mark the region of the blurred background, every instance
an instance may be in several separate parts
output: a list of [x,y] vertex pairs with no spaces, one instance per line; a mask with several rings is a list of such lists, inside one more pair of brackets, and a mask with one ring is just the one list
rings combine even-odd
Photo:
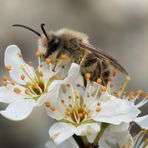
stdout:
[[[22,50],[25,60],[35,59],[34,53],[37,48],[37,41],[38,39],[36,35],[24,29],[11,27],[12,24],[19,23],[29,26],[41,32],[40,25],[42,23],[46,23],[46,30],[55,30],[66,27],[87,33],[90,37],[90,42],[97,47],[103,48],[122,63],[133,79],[129,82],[128,89],[136,90],[140,88],[147,92],[148,86],[148,0],[24,0],[0,0],[0,75],[4,74],[4,52],[7,46],[11,44],[17,44]],[[46,116],[43,108],[36,108],[30,117],[23,121],[15,122],[10,121],[0,116],[0,148],[44,148],[44,143],[49,139],[48,130],[53,121]],[[143,109],[147,115],[146,105]],[[5,106],[1,104],[0,109],[3,109]]]

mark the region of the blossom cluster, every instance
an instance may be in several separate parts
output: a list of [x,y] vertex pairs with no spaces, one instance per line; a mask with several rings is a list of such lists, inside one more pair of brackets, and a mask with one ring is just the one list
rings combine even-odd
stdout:
[[[38,65],[35,69],[31,61],[27,63],[23,59],[21,51],[16,45],[9,45],[6,50],[4,59],[5,67],[10,76],[4,75],[2,79],[2,85],[0,88],[0,102],[9,104],[6,109],[0,111],[0,114],[8,119],[16,121],[22,120],[28,117],[32,112],[34,107],[39,107],[44,106],[48,116],[56,120],[49,130],[50,141],[45,146],[50,148],[55,147],[80,147],[80,148],[84,147],[115,148],[143,148],[147,146],[148,140],[146,137],[148,126],[148,115],[141,116],[141,107],[148,102],[148,93],[144,94],[142,90],[138,90],[137,93],[132,91],[128,93],[124,91],[125,84],[116,92],[111,82],[108,82],[107,86],[104,86],[100,77],[96,82],[90,80],[91,74],[85,73],[86,85],[84,85],[84,79],[80,71],[80,65],[75,63],[69,64],[66,60],[66,56],[62,55],[60,61],[55,69],[51,61],[52,59],[48,58],[42,61],[41,54],[38,50],[36,54],[38,61]],[[141,129],[140,133],[132,134],[130,131],[134,124],[138,124]]]

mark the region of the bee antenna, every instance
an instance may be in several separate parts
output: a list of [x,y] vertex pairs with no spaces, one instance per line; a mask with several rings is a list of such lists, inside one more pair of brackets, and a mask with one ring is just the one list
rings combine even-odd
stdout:
[[43,23],[41,24],[41,28],[43,32],[43,34],[47,37],[45,38],[49,39],[44,27],[46,25]]
[[33,32],[40,37],[41,37],[41,34],[29,27],[19,24],[15,24],[11,26],[16,27],[21,27],[29,30]]

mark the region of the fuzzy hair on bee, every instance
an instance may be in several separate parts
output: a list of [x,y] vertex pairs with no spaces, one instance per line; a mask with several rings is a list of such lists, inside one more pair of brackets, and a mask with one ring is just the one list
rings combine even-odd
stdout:
[[56,66],[60,60],[61,55],[66,55],[67,57],[67,64],[72,64],[70,63],[74,62],[80,65],[80,71],[86,81],[85,74],[88,73],[90,74],[90,79],[94,81],[98,81],[96,80],[101,78],[103,85],[107,85],[108,81],[113,77],[114,73],[114,69],[115,69],[121,72],[127,77],[128,77],[128,73],[118,61],[107,53],[106,51],[98,48],[96,48],[89,43],[88,36],[84,33],[65,28],[66,29],[61,29],[57,31],[52,31],[46,32],[44,26],[46,24],[41,24],[41,27],[43,34],[41,34],[31,28],[28,27],[23,25],[17,24],[16,24],[12,26],[22,27],[27,29],[33,32],[39,36],[38,45],[39,50],[41,51],[43,55],[42,55],[44,59],[50,58],[52,63]]

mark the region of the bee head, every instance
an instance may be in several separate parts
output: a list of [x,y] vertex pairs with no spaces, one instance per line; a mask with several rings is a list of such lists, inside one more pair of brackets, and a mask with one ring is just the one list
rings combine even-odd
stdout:
[[45,24],[41,24],[41,29],[43,33],[44,34],[41,34],[33,29],[29,27],[23,25],[17,24],[12,25],[15,27],[21,27],[26,29],[29,30],[34,33],[38,36],[39,36],[39,50],[42,51],[44,58],[46,58],[56,52],[61,42],[61,39],[52,32],[47,33],[45,30],[44,25],[45,27]]

